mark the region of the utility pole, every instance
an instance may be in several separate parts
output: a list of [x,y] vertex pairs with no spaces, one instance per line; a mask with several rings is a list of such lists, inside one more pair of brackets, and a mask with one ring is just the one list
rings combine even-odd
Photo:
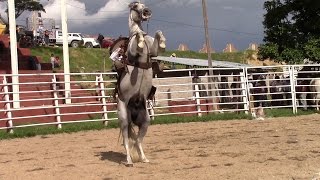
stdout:
[[[34,35],[36,35],[38,27],[38,18],[37,17],[38,11],[32,11],[32,17],[31,15],[32,19],[32,30]],[[39,2],[39,0],[38,0],[34,0],[32,1]]]
[[[212,65],[211,50],[210,39],[209,35],[208,26],[208,18],[207,13],[206,0],[202,0],[203,16],[204,21],[205,37],[207,50],[208,60],[209,74],[208,83],[209,95],[212,97],[213,103],[216,103],[216,98],[213,96],[216,96],[215,92],[213,91],[213,87],[211,83],[214,82],[213,77],[212,79],[213,73]],[[218,106],[217,104],[213,104],[213,110],[218,110]],[[215,111],[214,113],[216,113]]]
[[[208,29],[208,20],[206,4],[206,0],[202,0],[203,15],[204,21],[205,37],[207,50],[208,60],[208,67],[211,68],[212,68],[211,50],[210,39]],[[212,69],[209,70],[209,75],[212,76],[213,74]]]

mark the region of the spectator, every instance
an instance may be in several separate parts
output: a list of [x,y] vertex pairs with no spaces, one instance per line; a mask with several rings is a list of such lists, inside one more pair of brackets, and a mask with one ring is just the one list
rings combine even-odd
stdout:
[[31,71],[32,70],[41,70],[41,65],[37,57],[35,56],[30,56],[29,59],[29,63]]
[[100,47],[102,47],[103,39],[104,41],[104,36],[103,35],[99,33],[98,38],[97,39],[100,45]]
[[51,54],[50,61],[52,65],[52,69],[54,69],[55,65],[55,58],[54,54]]
[[45,30],[44,35],[45,46],[48,46],[49,44],[49,31],[47,30]]
[[17,43],[17,47],[19,47],[20,37],[20,33],[18,25],[16,27],[16,37]]
[[38,71],[41,71],[42,67],[41,69],[41,64],[38,58],[36,58],[36,66]]
[[57,56],[56,55],[54,63],[54,67],[57,68],[61,66],[61,63],[60,58],[61,57]]
[[[175,63],[173,62],[172,61],[171,69],[176,69]],[[170,57],[176,58],[176,54],[174,53],[172,53]]]

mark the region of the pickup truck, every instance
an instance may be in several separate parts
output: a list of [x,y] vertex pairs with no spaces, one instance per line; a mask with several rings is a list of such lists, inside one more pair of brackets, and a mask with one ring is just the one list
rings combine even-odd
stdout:
[[[83,46],[87,48],[100,47],[100,45],[98,41],[96,39],[92,38],[85,37],[80,33],[68,33],[68,42],[69,46],[76,48],[80,46]],[[60,30],[55,30],[51,32],[49,36],[49,42],[52,44],[58,45],[62,45],[63,43],[62,31]]]

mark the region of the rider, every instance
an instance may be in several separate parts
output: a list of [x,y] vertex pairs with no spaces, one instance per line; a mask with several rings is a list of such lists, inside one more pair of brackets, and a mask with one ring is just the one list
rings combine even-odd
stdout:
[[112,59],[113,65],[113,70],[117,72],[118,76],[119,77],[125,69],[124,61],[125,61],[127,57],[125,53],[125,45],[121,44],[119,48],[117,48],[110,56],[111,61]]
[[[121,44],[115,51],[114,50],[110,56],[111,61],[112,59],[113,65],[113,71],[117,72],[117,81],[116,88],[114,94],[114,98],[116,93],[118,93],[118,89],[119,87],[121,74],[125,71],[127,72],[127,67],[125,63],[126,59],[127,59],[126,52],[126,47],[128,47],[124,44]],[[156,88],[155,86],[152,86],[151,90],[148,96],[148,99],[154,99]]]

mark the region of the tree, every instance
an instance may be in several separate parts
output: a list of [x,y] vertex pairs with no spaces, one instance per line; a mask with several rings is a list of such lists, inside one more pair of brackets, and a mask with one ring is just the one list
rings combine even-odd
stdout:
[[264,17],[263,23],[265,30],[264,44],[259,47],[259,55],[260,59],[272,58],[278,61],[283,61],[291,63],[296,63],[301,62],[304,58],[308,58],[313,61],[320,61],[319,52],[316,51],[320,49],[320,1],[312,0],[269,0],[264,3],[264,9],[267,11]]
[[[17,19],[23,12],[28,11],[41,11],[45,12],[45,10],[43,6],[40,2],[32,0],[15,0],[15,15]],[[8,21],[4,21],[3,17],[0,14],[0,16],[5,23],[8,23]],[[5,2],[8,0],[0,0],[0,2]],[[6,11],[8,14],[8,9]]]

